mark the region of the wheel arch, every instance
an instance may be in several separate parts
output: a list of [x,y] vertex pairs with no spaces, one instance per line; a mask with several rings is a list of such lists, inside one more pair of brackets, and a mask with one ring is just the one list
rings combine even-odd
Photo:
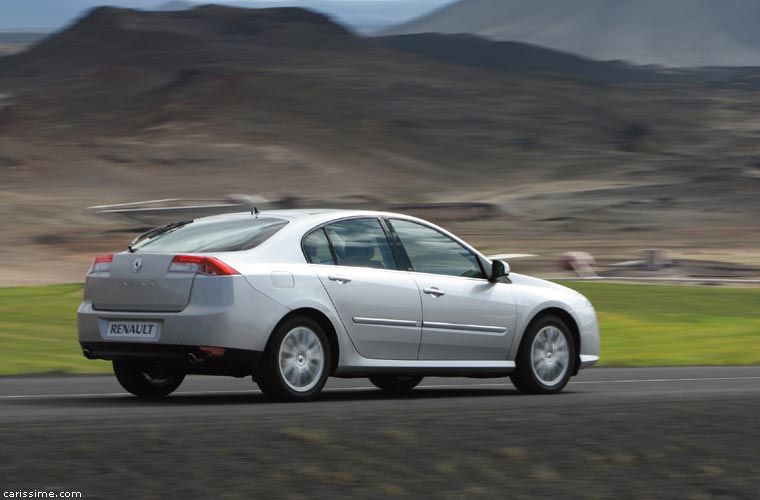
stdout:
[[581,343],[580,330],[577,321],[571,313],[561,307],[551,306],[542,309],[535,313],[528,323],[523,331],[523,335],[520,341],[519,350],[523,350],[525,334],[533,325],[537,321],[546,316],[553,315],[558,317],[563,320],[571,331],[576,352],[573,366],[572,375],[577,375],[580,369],[580,361]]
[[[331,364],[329,373],[332,375],[335,371],[338,364],[340,353],[339,344],[336,330],[333,324],[328,317],[320,310],[310,307],[302,307],[288,312],[273,328],[272,332],[276,331],[282,323],[296,316],[305,316],[317,322],[323,329],[328,338],[331,356]],[[273,336],[271,332],[265,349],[269,350]]]

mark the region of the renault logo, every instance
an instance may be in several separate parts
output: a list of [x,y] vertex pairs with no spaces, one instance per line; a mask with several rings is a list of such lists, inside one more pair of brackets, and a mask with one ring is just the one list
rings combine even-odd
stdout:
[[142,262],[141,258],[138,258],[133,262],[132,266],[134,270],[135,274],[136,273],[140,270],[142,266]]

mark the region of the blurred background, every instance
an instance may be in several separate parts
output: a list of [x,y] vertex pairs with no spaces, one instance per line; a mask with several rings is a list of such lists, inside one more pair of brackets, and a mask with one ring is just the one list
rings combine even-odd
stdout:
[[[1,0],[0,13],[0,259],[5,264],[0,275],[0,374],[109,372],[109,365],[84,361],[75,340],[80,284],[94,255],[121,250],[140,230],[177,219],[245,208],[332,207],[387,209],[414,214],[441,224],[490,255],[505,255],[515,271],[551,278],[634,279],[646,285],[569,282],[596,304],[602,327],[603,366],[760,365],[760,30],[760,2],[743,0],[316,0],[199,2],[147,0],[25,0]],[[207,422],[190,429],[224,468],[243,456],[265,465],[270,494],[303,498],[274,486],[297,471],[302,482],[317,481],[324,495],[340,492],[363,496],[413,495],[441,485],[432,478],[480,477],[478,485],[450,491],[450,498],[488,497],[504,485],[492,471],[512,468],[528,480],[525,492],[548,494],[560,482],[591,494],[599,484],[585,483],[584,466],[603,479],[627,477],[629,482],[609,481],[601,496],[658,498],[675,476],[684,478],[670,498],[757,498],[759,469],[743,444],[756,430],[747,406],[726,400],[721,410],[702,401],[690,407],[718,427],[686,430],[662,442],[622,428],[632,440],[603,442],[619,432],[618,421],[635,421],[647,402],[619,401],[618,414],[602,411],[598,428],[550,434],[561,441],[579,439],[583,449],[568,451],[546,442],[534,450],[530,427],[522,427],[518,443],[480,431],[449,446],[425,476],[434,483],[418,490],[411,469],[393,469],[421,448],[441,452],[438,431],[452,437],[462,428],[447,404],[440,403],[441,427],[428,427],[428,410],[414,406],[415,419],[386,413],[370,440],[371,455],[354,456],[348,473],[321,470],[320,453],[340,454],[339,441],[365,445],[362,435],[325,416],[316,428],[287,426],[261,440],[308,453],[283,469],[262,456],[246,456],[234,442],[209,442]],[[186,429],[141,426],[136,438],[148,451],[190,454],[169,445],[168,436],[184,439]],[[674,429],[689,418],[676,403],[653,413],[636,429]],[[20,456],[43,457],[49,435],[34,429],[21,437],[39,441],[40,448],[28,448],[8,431],[4,435]],[[146,498],[160,485],[136,468],[123,475],[114,464],[111,477],[125,481],[140,478]],[[472,402],[489,425],[506,426],[493,406]],[[87,442],[87,431],[70,426],[61,441]],[[127,448],[118,426],[97,438]],[[718,449],[723,460],[705,459],[688,470],[678,467],[692,456],[710,457]],[[225,475],[198,462],[196,480]],[[724,434],[719,424],[731,418],[745,434]],[[96,461],[86,443],[77,464],[86,468]],[[4,472],[32,477],[17,460]],[[587,418],[580,403],[564,410],[579,419]],[[65,482],[65,468],[51,466],[45,472]],[[196,404],[241,403],[235,400],[194,400]],[[543,426],[552,426],[552,409],[541,416]],[[62,464],[71,457],[61,451],[51,464]],[[486,453],[475,443],[497,439]],[[451,404],[462,411],[470,404],[455,398]],[[547,458],[547,467],[531,465],[536,457]],[[384,471],[385,479],[371,478],[370,469]],[[350,399],[334,406],[355,411]],[[747,461],[729,458],[738,449]],[[74,415],[90,406],[69,408]]]
[[[450,2],[437,0],[231,1],[219,6],[180,2],[123,1],[101,8],[97,0],[3,0],[0,11],[0,103],[0,221],[4,238],[0,258],[10,264],[0,278],[0,286],[80,282],[93,254],[123,248],[133,232],[183,215],[165,208],[256,202],[262,207],[337,206],[399,209],[443,223],[487,253],[528,254],[517,269],[554,277],[562,253],[585,250],[603,265],[642,259],[641,250],[660,248],[675,265],[666,270],[667,276],[744,277],[757,274],[760,215],[760,103],[760,36],[754,28],[760,3],[732,0],[716,6],[695,0],[673,2],[473,0]],[[109,207],[113,205],[170,199],[156,203]]]

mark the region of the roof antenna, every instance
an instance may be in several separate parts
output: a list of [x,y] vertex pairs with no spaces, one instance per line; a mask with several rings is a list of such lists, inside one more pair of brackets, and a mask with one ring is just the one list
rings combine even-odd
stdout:
[[251,205],[251,215],[253,215],[257,218],[260,212],[258,208],[254,205]]

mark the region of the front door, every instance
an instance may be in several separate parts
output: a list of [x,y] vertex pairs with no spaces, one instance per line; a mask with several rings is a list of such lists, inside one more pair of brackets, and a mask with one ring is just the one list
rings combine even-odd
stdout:
[[516,308],[512,286],[506,283],[492,283],[488,281],[477,256],[457,241],[429,226],[402,219],[390,219],[392,226],[401,241],[413,269],[412,275],[419,288],[423,310],[422,338],[419,359],[428,360],[505,360],[509,356],[515,326]]

